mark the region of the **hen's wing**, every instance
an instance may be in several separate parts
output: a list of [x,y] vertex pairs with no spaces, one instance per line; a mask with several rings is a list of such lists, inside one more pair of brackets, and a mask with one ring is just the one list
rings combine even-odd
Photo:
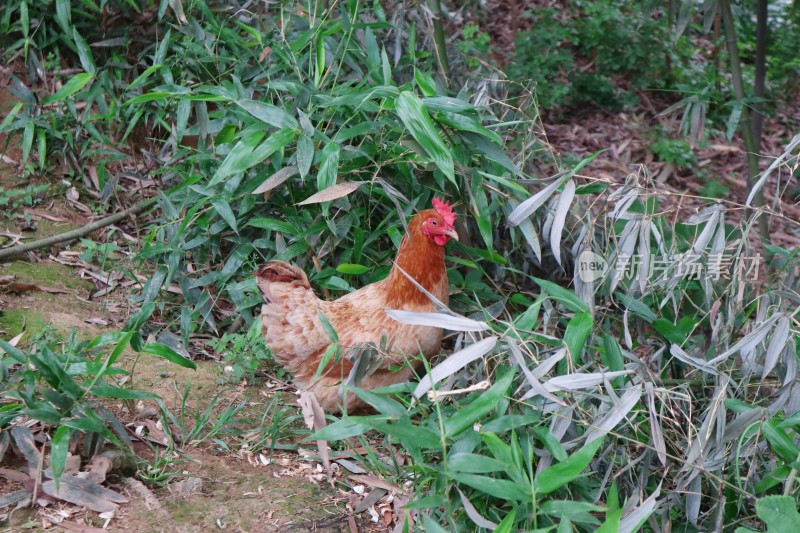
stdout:
[[284,365],[293,375],[304,374],[300,368],[309,358],[324,352],[331,342],[321,325],[318,316],[318,311],[322,302],[311,290],[306,274],[300,269],[284,261],[269,261],[257,273],[257,280],[264,302],[261,314],[262,333],[267,344],[277,361]]

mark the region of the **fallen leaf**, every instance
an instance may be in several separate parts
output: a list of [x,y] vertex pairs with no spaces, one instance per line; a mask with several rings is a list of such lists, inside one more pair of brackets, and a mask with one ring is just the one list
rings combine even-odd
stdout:
[[354,474],[349,476],[350,479],[358,483],[362,483],[376,488],[381,488],[391,492],[403,494],[403,489],[374,476],[368,475],[358,475]]
[[24,208],[24,212],[36,217],[44,219],[55,222],[68,222],[68,220],[60,217],[54,216],[44,212],[28,208]]

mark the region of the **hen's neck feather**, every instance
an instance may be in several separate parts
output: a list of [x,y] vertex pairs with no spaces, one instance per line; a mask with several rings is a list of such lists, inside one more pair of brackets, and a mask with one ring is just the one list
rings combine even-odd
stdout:
[[446,304],[448,299],[448,288],[444,258],[444,247],[437,245],[422,232],[422,213],[412,220],[409,226],[409,232],[403,239],[395,261],[397,266],[393,266],[385,281],[388,287],[387,303],[403,303],[413,305],[424,305],[430,303],[430,299],[409,281],[397,267],[401,268],[427,290]]

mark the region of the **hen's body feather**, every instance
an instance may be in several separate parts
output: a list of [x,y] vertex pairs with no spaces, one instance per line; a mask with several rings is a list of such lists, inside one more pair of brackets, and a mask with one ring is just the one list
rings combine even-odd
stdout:
[[[304,272],[291,264],[281,261],[269,261],[259,271],[256,278],[264,300],[261,317],[262,329],[265,339],[275,358],[292,373],[297,388],[313,392],[324,410],[339,411],[341,383],[346,380],[354,363],[348,356],[351,349],[370,344],[379,347],[384,340],[388,348],[379,369],[359,382],[358,387],[369,389],[408,380],[422,365],[419,353],[428,358],[439,352],[443,332],[439,328],[401,324],[388,316],[384,310],[391,309],[422,312],[431,312],[436,310],[430,299],[409,281],[395,266],[384,280],[366,286],[333,301],[322,300],[315,295]],[[448,284],[444,262],[444,248],[422,231],[422,222],[438,215],[433,209],[418,214],[409,225],[409,234],[404,238],[395,263],[443,303],[448,303]],[[319,377],[314,378],[322,359],[332,342],[318,315],[324,316],[336,332],[342,356],[338,364],[329,364]],[[354,395],[348,395],[347,407],[350,412],[364,406]],[[402,369],[394,372],[388,368],[401,365]],[[455,235],[451,227],[449,235]]]

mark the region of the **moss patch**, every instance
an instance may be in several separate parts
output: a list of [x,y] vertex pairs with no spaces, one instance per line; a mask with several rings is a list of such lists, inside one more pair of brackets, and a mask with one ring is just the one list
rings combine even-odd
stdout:
[[0,276],[14,275],[19,282],[40,285],[46,287],[80,290],[87,292],[93,288],[93,283],[82,279],[77,274],[75,268],[53,262],[31,263],[20,261],[0,265]]

